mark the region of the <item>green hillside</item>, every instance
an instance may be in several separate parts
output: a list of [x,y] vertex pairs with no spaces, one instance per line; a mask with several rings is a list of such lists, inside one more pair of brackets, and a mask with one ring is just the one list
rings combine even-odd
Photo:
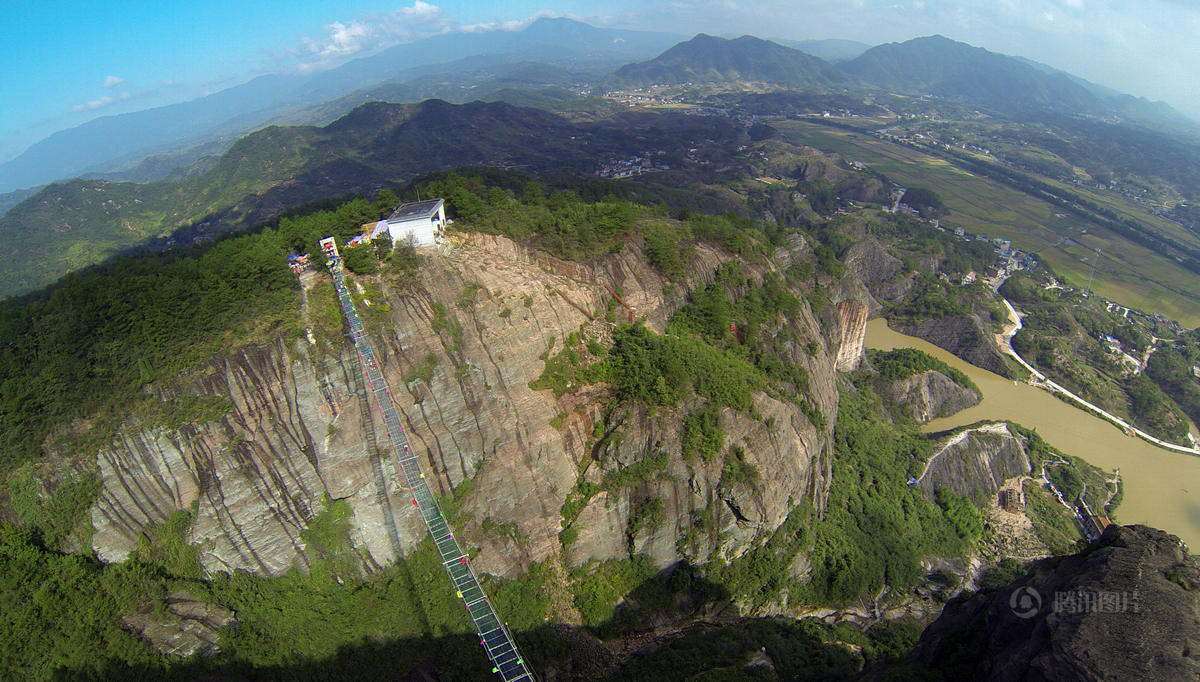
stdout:
[[748,36],[731,40],[700,34],[691,40],[677,45],[652,60],[626,65],[614,73],[615,81],[625,84],[655,84],[702,83],[732,81],[759,81],[799,88],[826,87],[848,81],[846,75],[824,61],[809,54],[768,41]]
[[600,160],[640,152],[649,144],[670,149],[677,155],[695,140],[733,141],[728,121],[671,115],[623,117],[617,121],[577,124],[545,111],[495,102],[453,105],[436,99],[417,104],[366,103],[324,128],[271,126],[238,140],[206,173],[180,182],[142,184],[78,180],[49,186],[0,217],[0,234],[11,243],[22,244],[22,257],[0,264],[0,297],[38,289],[71,272],[140,246],[169,247],[199,242],[216,234],[259,222],[301,203],[400,184],[421,173],[460,166],[518,167],[534,171],[563,170],[592,171]]

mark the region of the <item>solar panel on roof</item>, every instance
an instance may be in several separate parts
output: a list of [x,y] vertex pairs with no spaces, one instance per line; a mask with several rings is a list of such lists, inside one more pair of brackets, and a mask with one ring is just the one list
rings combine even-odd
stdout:
[[425,200],[403,204],[396,209],[388,218],[389,221],[404,221],[432,216],[436,212],[438,205],[444,200],[440,199]]

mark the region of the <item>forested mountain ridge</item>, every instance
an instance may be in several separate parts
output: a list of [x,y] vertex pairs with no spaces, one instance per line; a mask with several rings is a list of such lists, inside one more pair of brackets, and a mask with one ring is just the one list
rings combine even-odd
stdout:
[[1107,95],[1104,89],[1067,73],[1032,65],[1026,61],[936,35],[876,46],[853,59],[837,65],[848,75],[889,92],[937,95],[1012,114],[1043,110],[1064,113],[1109,116],[1119,115],[1135,122],[1148,125],[1168,125],[1176,129],[1189,129],[1192,134],[1197,133],[1197,124],[1165,105],[1123,95]]
[[652,60],[624,66],[612,75],[617,83],[664,84],[691,82],[699,83],[729,81],[763,81],[798,88],[826,88],[846,81],[844,74],[823,60],[795,49],[750,36],[729,40],[700,34],[690,40],[676,45]]

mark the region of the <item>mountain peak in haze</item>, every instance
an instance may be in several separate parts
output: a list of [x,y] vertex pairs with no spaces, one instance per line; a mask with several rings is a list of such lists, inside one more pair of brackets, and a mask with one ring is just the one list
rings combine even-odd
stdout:
[[1020,113],[1038,110],[1065,114],[1116,117],[1146,126],[1168,126],[1178,131],[1194,132],[1195,125],[1165,105],[1127,96],[1109,95],[1111,91],[1064,72],[1018,58],[996,53],[939,35],[933,35],[873,47],[854,59],[838,65],[842,70],[854,78],[887,91],[912,94],[928,94],[962,101],[1001,112]]
[[818,58],[795,49],[748,35],[731,40],[701,33],[690,40],[677,44],[652,60],[624,66],[613,75],[620,82],[642,84],[673,84],[689,82],[757,81],[800,88],[828,85],[843,81],[845,77],[829,64]]

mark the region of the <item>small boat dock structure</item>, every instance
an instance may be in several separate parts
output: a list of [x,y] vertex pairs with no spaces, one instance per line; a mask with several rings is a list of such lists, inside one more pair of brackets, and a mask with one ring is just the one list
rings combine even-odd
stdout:
[[334,238],[330,237],[319,242],[333,278],[336,292],[346,319],[370,389],[375,398],[385,424],[394,466],[413,496],[413,504],[421,516],[440,555],[442,563],[480,638],[480,644],[493,664],[492,670],[506,682],[531,681],[535,679],[523,660],[511,635],[496,613],[479,583],[466,555],[459,546],[427,483],[414,452],[410,447],[403,427],[377,363],[345,282],[342,263]]

